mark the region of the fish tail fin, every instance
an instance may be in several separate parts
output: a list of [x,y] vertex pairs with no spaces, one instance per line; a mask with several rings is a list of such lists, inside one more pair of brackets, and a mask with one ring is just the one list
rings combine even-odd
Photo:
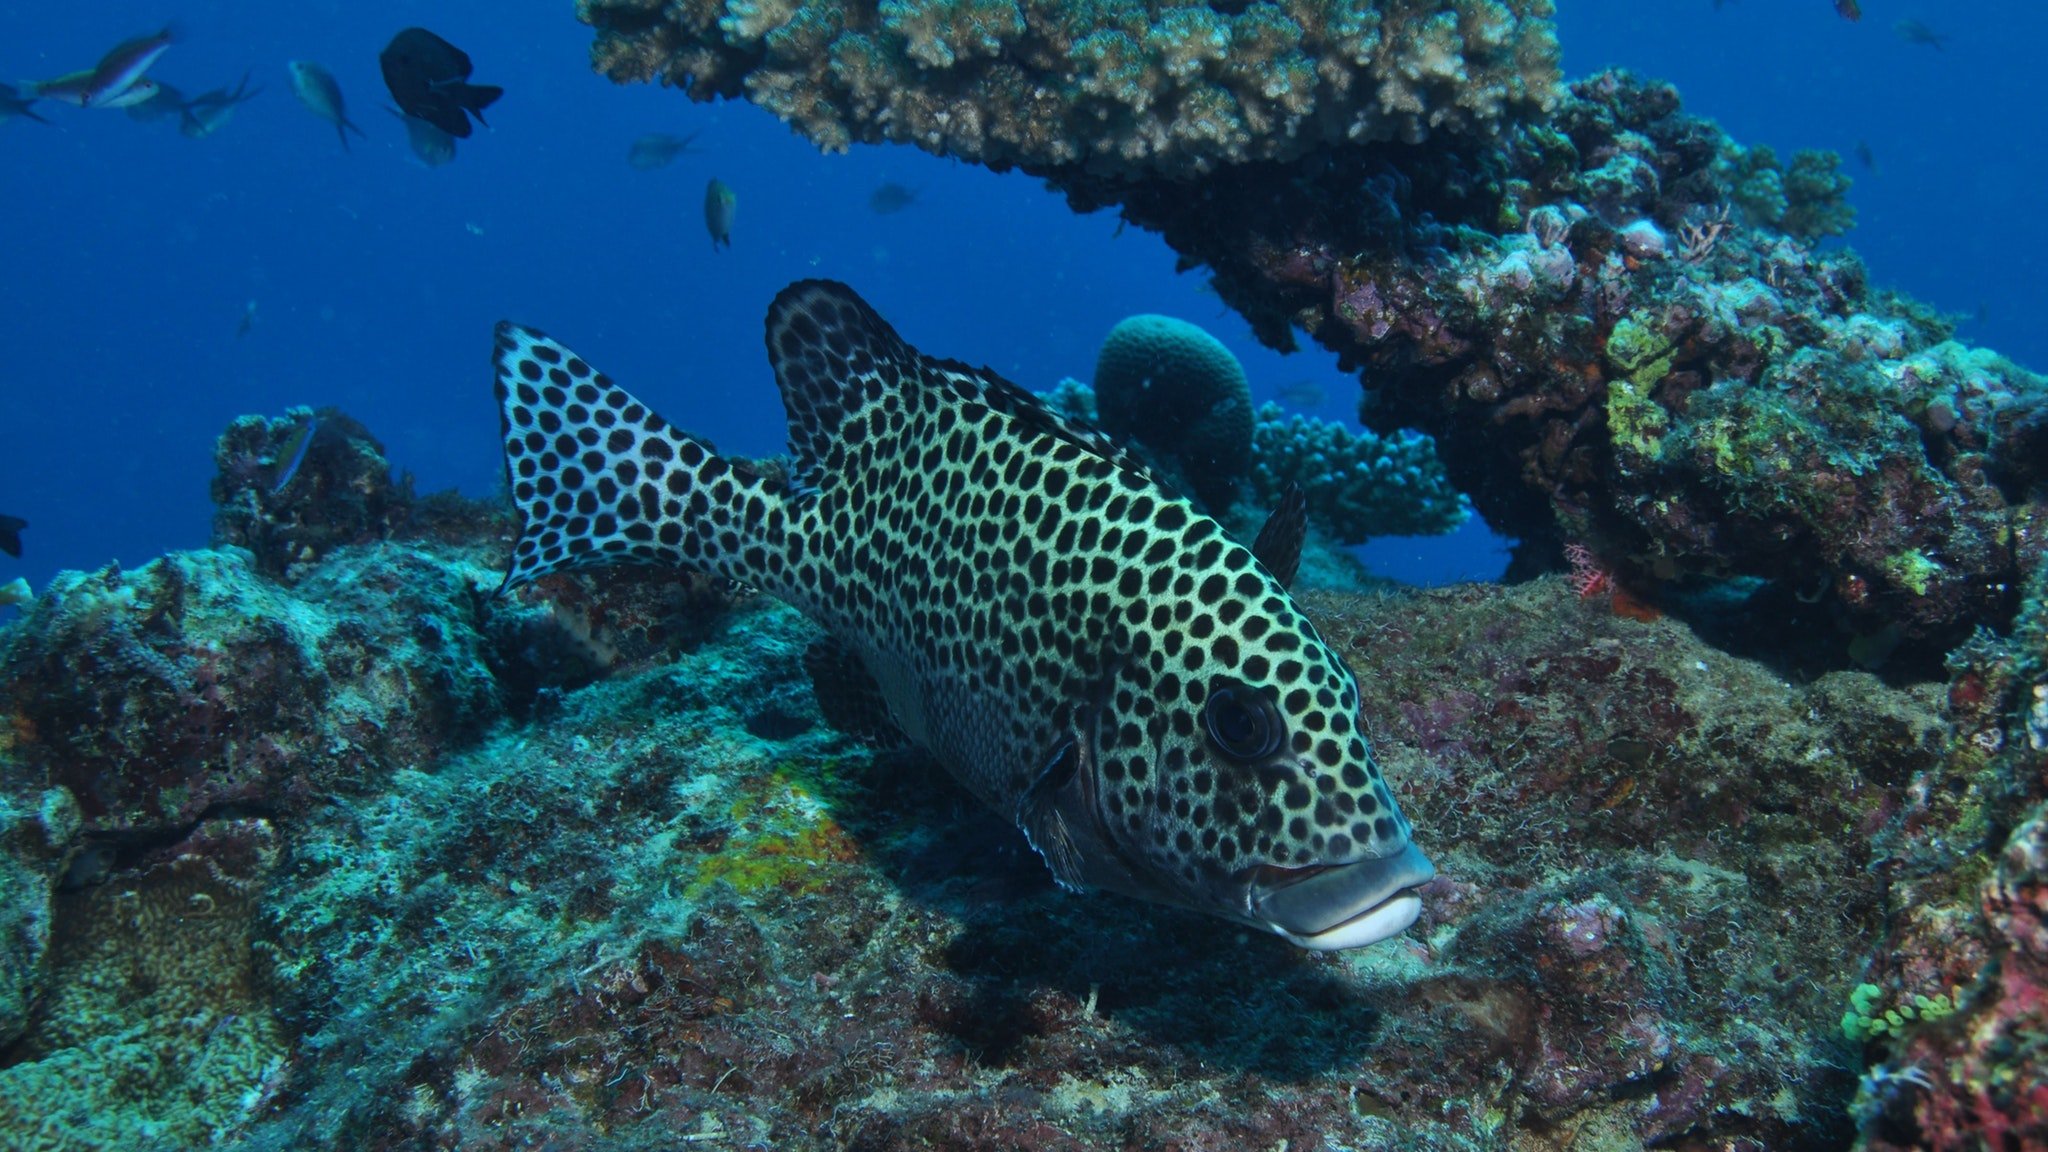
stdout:
[[506,322],[497,325],[494,361],[508,480],[523,525],[500,594],[553,572],[618,563],[668,565],[712,574],[776,591],[781,582],[785,508],[781,487],[743,463],[722,458],[706,443],[680,431],[568,349],[538,331]]
[[338,117],[335,124],[338,137],[346,153],[353,153],[349,140],[347,130],[350,125],[346,119]]
[[496,102],[504,93],[504,89],[500,86],[463,83],[457,86],[456,93],[458,102],[477,118],[478,122],[488,125],[482,114],[484,109]]

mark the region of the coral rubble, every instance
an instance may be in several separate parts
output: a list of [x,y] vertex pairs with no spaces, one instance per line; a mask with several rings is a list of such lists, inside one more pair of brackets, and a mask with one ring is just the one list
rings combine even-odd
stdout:
[[1397,0],[1367,5],[1306,1],[1147,5],[1124,0],[895,0],[801,3],[794,0],[579,0],[579,16],[596,29],[595,66],[614,80],[661,80],[703,100],[744,94],[829,150],[888,139],[1002,169],[1073,170],[1124,177],[1191,175],[1246,161],[1290,160],[1345,141],[1416,140],[1441,132],[1484,134],[1554,98],[1558,71],[1550,0]]

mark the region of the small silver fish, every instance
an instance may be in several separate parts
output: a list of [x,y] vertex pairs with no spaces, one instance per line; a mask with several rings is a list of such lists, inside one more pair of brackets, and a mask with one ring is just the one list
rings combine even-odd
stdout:
[[407,131],[409,147],[420,163],[429,168],[435,168],[454,160],[456,153],[456,142],[453,136],[432,122],[405,114],[387,106],[386,110],[403,123]]
[[154,95],[150,99],[126,106],[125,110],[130,118],[138,122],[146,123],[175,118],[181,118],[185,110],[186,100],[182,92],[170,84],[158,81]]
[[137,80],[122,90],[86,106],[99,109],[127,109],[153,101],[161,95],[163,86],[154,80],[145,77]]
[[736,193],[722,181],[714,177],[708,183],[704,206],[705,221],[715,250],[722,244],[729,249],[731,245],[730,235],[736,218],[737,202]]
[[692,152],[691,143],[702,133],[693,132],[681,137],[664,133],[649,133],[636,138],[629,147],[627,157],[629,164],[637,170],[646,171],[665,167],[682,155]]
[[1896,35],[1908,43],[1943,51],[1949,36],[1939,33],[1921,21],[1910,19],[1902,19],[1894,24],[1893,28]]
[[315,415],[306,418],[279,446],[277,457],[281,464],[269,491],[272,496],[280,495],[288,487],[299,472],[319,432],[320,424],[319,418]]
[[1312,409],[1321,406],[1327,397],[1323,388],[1312,380],[1300,379],[1281,385],[1275,392],[1276,397],[1290,406],[1305,409]]
[[176,40],[177,34],[174,26],[167,26],[157,33],[125,41],[109,51],[92,70],[90,80],[78,91],[78,106],[85,108],[123,106],[115,103],[139,83],[147,71]]
[[337,81],[325,68],[311,61],[293,60],[288,65],[294,92],[305,107],[334,126],[345,151],[351,151],[347,134],[352,130],[359,136],[364,136],[362,130],[347,118],[344,98]]
[[182,111],[180,128],[181,134],[192,139],[203,139],[211,136],[227,124],[238,107],[260,94],[261,89],[249,89],[250,74],[246,73],[233,91],[223,88],[210,90],[185,102]]

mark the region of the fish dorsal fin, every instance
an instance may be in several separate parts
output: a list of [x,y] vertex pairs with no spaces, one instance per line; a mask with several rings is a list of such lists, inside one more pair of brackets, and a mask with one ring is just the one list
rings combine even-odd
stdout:
[[878,313],[847,286],[833,281],[809,280],[791,284],[776,297],[767,317],[766,343],[788,418],[793,488],[800,493],[818,487],[826,458],[843,435],[849,416],[891,393],[926,389],[961,407],[977,405],[1009,417],[1025,431],[1048,434],[1149,481],[1146,470],[1109,436],[1053,412],[1036,396],[988,370],[925,356],[903,340]]
[[1306,530],[1306,509],[1305,496],[1299,484],[1290,482],[1277,505],[1258,534],[1252,546],[1252,553],[1283,587],[1291,586],[1298,571]]

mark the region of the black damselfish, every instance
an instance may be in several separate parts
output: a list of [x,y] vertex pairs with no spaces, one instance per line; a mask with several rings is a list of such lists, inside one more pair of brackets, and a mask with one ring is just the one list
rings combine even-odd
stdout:
[[762,589],[798,607],[830,633],[806,659],[828,719],[869,736],[905,738],[925,748],[983,802],[1018,825],[1066,889],[1102,888],[1224,916],[1319,950],[1364,946],[1407,929],[1422,909],[1416,889],[1434,876],[1368,749],[1355,678],[1283,589],[1298,559],[1303,527],[1299,495],[1291,497],[1252,550],[1158,483],[1116,445],[990,372],[920,354],[847,287],[811,280],[785,288],[768,313],[767,345],[790,424],[786,478],[719,457],[541,332],[501,323],[495,358],[509,481],[524,524],[501,592],[561,569],[617,562],[663,564],[721,575]]
[[399,32],[379,55],[383,76],[395,103],[405,115],[427,122],[456,138],[468,138],[473,132],[467,116],[473,115],[479,123],[485,123],[481,112],[504,94],[501,87],[467,83],[474,69],[468,55],[441,37],[423,28],[411,27]]

